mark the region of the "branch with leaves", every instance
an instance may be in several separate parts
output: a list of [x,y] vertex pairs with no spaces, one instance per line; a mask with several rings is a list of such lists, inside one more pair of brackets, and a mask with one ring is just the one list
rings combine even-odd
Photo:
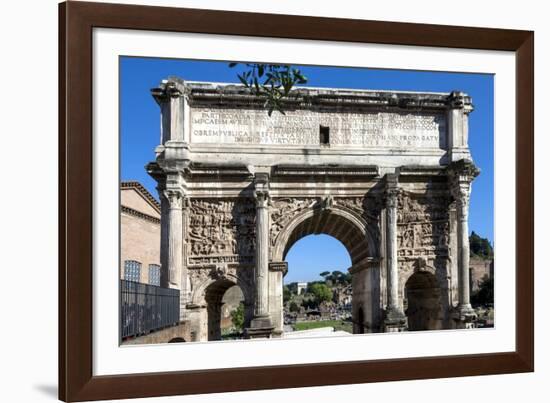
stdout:
[[[245,63],[246,69],[242,74],[236,74],[243,85],[250,90],[254,95],[267,98],[263,106],[268,109],[268,115],[271,116],[274,110],[284,114],[283,105],[283,99],[289,97],[292,88],[297,84],[307,84],[307,79],[299,70],[288,65],[282,65],[255,63]],[[239,63],[230,63],[229,67],[233,68]]]

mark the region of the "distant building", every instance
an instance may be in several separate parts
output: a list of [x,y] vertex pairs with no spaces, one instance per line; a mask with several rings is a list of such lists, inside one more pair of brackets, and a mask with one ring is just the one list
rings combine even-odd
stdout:
[[490,279],[493,278],[494,273],[494,263],[493,259],[488,259],[475,256],[470,257],[470,288],[472,292],[476,292],[479,288],[482,282],[485,277]]
[[120,278],[147,284],[160,285],[160,206],[156,199],[138,182],[121,182],[120,193],[120,223],[121,247]]
[[349,286],[341,287],[335,287],[333,290],[333,301],[338,305],[344,305],[342,306],[350,305],[352,300],[352,289],[351,285],[347,285]]
[[223,329],[232,328],[233,326],[231,314],[234,310],[238,308],[239,304],[244,301],[244,297],[241,289],[237,284],[227,290],[223,296],[222,300],[221,321],[220,327],[223,331]]
[[306,282],[298,282],[297,285],[297,295],[298,295],[302,294],[302,290],[303,291],[307,290],[308,283]]

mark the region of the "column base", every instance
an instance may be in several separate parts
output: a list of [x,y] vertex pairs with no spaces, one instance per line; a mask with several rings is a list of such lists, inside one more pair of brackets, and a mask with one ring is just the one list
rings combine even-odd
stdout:
[[455,329],[469,329],[475,327],[475,320],[477,319],[477,315],[473,309],[470,304],[466,304],[458,306],[452,313],[451,317],[454,323]]
[[260,317],[256,317],[251,320],[250,328],[245,329],[245,338],[249,339],[260,338],[271,338],[273,334],[274,327],[269,316],[262,316]]
[[407,318],[404,313],[398,310],[393,309],[386,311],[386,316],[384,320],[383,327],[383,331],[388,333],[393,332],[401,332],[407,330]]

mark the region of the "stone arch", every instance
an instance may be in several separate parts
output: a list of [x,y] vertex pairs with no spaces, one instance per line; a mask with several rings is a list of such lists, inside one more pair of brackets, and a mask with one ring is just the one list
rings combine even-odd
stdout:
[[221,275],[211,274],[205,278],[195,282],[192,287],[191,302],[194,305],[201,306],[206,303],[206,290],[215,283],[222,284],[221,280],[223,280],[223,284],[227,285],[227,289],[237,284],[241,289],[246,302],[252,302],[254,298],[254,291],[249,282],[237,275],[229,272],[226,272]]
[[226,291],[235,286],[239,286],[244,297],[245,313],[245,325],[247,327],[253,314],[254,292],[254,285],[244,276],[238,275],[239,271],[246,272],[251,272],[251,267],[228,268],[225,264],[201,269],[203,275],[192,278],[193,288],[190,299],[191,314],[191,326],[196,335],[197,340],[221,340],[221,326],[222,300]]
[[405,311],[408,321],[408,330],[412,331],[423,330],[436,330],[442,328],[441,317],[441,311],[442,307],[441,303],[442,291],[441,285],[436,275],[436,270],[432,267],[426,267],[424,268],[415,270],[406,280],[404,286],[404,296],[407,302],[407,307]]
[[313,234],[327,234],[337,239],[345,246],[349,253],[353,264],[357,263],[363,259],[370,256],[377,256],[378,252],[375,247],[374,239],[368,228],[366,221],[358,215],[345,209],[336,206],[327,209],[315,208],[311,208],[307,209],[296,216],[281,230],[276,239],[272,254],[272,262],[284,261],[287,253],[296,242],[305,236]]

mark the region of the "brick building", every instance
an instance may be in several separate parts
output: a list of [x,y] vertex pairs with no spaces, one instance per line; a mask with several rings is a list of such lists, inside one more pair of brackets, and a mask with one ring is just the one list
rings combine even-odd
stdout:
[[470,259],[470,288],[472,292],[476,292],[479,288],[484,278],[493,278],[494,272],[494,263],[493,259],[483,258],[476,256],[472,256]]
[[121,182],[120,195],[121,204],[120,217],[121,239],[121,249],[120,278],[147,284],[160,285],[160,206],[156,199],[138,182],[132,181],[130,182]]

